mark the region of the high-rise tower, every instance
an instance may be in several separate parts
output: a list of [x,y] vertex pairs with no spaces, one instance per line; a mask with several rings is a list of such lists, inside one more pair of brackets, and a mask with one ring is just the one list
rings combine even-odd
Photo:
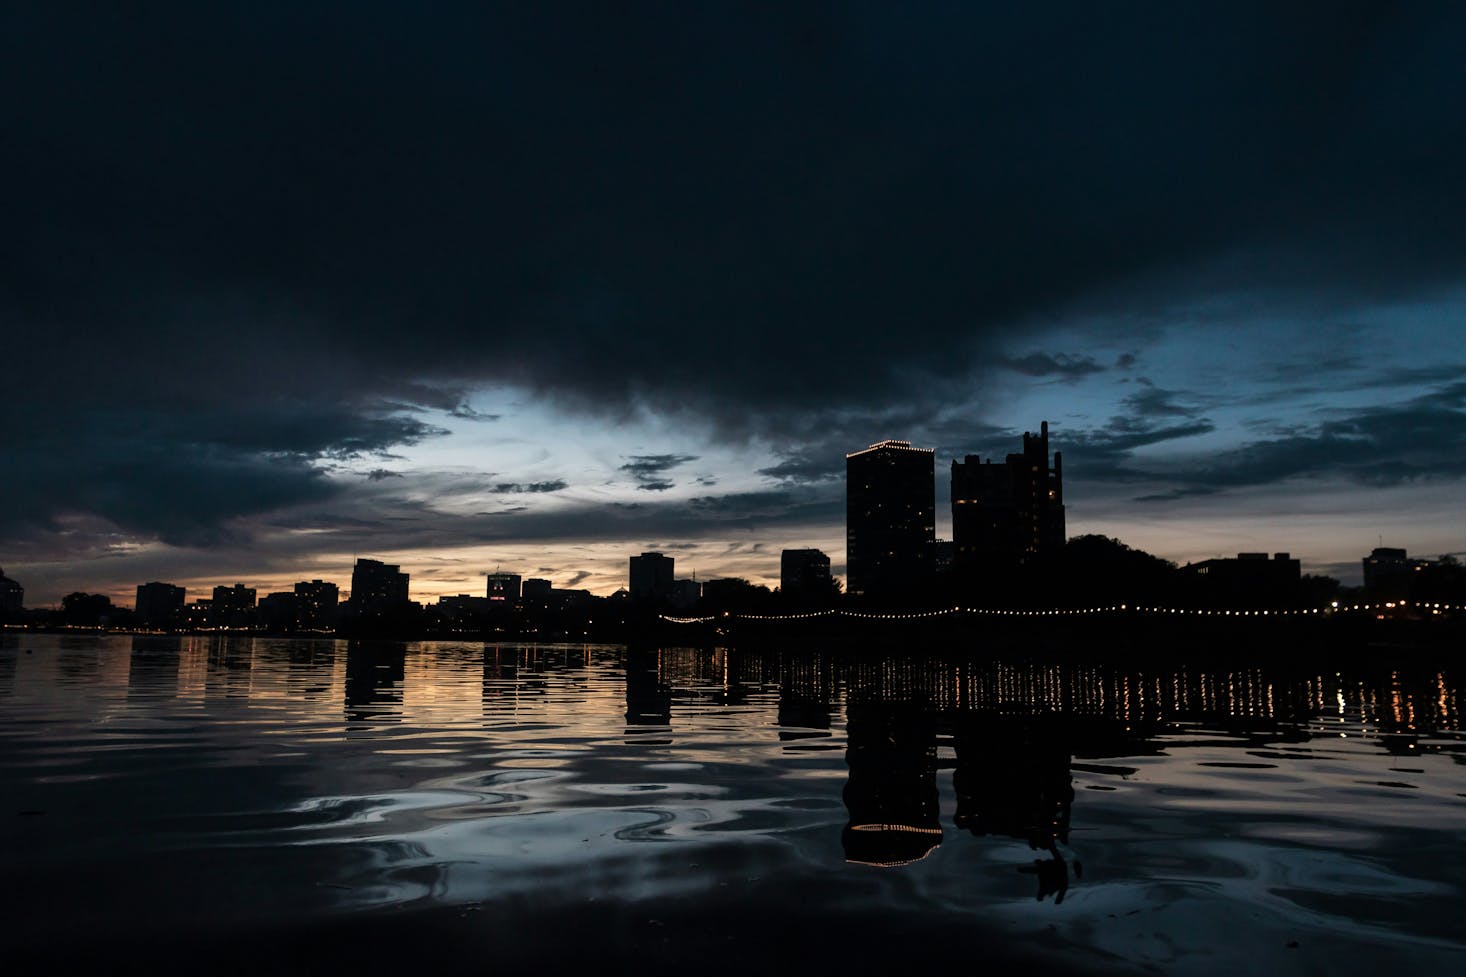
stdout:
[[656,552],[645,552],[637,556],[631,556],[629,562],[629,591],[633,599],[658,601],[670,599],[673,594],[675,559]]
[[393,565],[370,559],[361,558],[357,560],[353,568],[350,599],[356,614],[362,617],[380,617],[400,610],[409,603],[409,575],[401,571],[400,565]]
[[1009,454],[1002,466],[982,461],[978,455],[967,455],[964,462],[952,462],[951,486],[955,567],[960,571],[999,570],[1033,562],[1058,553],[1065,541],[1061,453],[1054,452],[1052,468],[1049,463],[1048,425],[1045,420],[1037,437],[1025,431],[1022,453]]
[[884,595],[915,591],[929,584],[934,572],[935,529],[934,450],[913,448],[909,442],[888,440],[847,455],[847,563],[848,591],[853,594]]

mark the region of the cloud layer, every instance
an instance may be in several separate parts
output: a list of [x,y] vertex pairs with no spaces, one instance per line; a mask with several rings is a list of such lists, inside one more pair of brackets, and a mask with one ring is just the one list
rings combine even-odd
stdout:
[[[1238,293],[1330,323],[1351,307],[1452,289],[1466,264],[1466,82],[1458,67],[1466,9],[1340,3],[1328,12],[1251,3],[1177,9],[1052,5],[991,12],[964,3],[912,12],[881,4],[655,7],[483,5],[425,12],[396,4],[152,4],[142,11],[18,4],[0,13],[0,81],[14,98],[0,171],[13,191],[0,244],[0,320],[5,324],[8,424],[0,442],[12,474],[0,481],[0,539],[37,560],[120,536],[187,547],[236,546],[274,519],[352,517],[387,497],[401,526],[419,518],[396,456],[444,437],[451,424],[506,425],[505,412],[474,405],[476,391],[508,387],[562,415],[615,423],[655,416],[720,439],[767,446],[766,490],[721,482],[696,446],[628,445],[610,472],[657,512],[751,513],[830,504],[845,449],[916,430],[945,452],[1008,450],[1017,431],[994,408],[1020,390],[1043,390],[1089,479],[1136,482],[1136,498],[1177,498],[1333,471],[1367,484],[1462,474],[1429,453],[1461,448],[1460,390],[1438,375],[1416,399],[1281,419],[1293,428],[1181,466],[1139,461],[1136,451],[1221,432],[1215,389],[1158,377],[1099,407],[1081,392],[1149,365],[1177,310]],[[483,534],[537,532],[602,534],[618,517],[544,505],[590,480],[570,470],[486,474],[480,492],[493,503]],[[1198,313],[1184,328],[1218,338],[1214,366],[1240,361],[1217,323]],[[1257,401],[1296,381],[1282,408],[1302,411],[1303,377],[1250,391]]]

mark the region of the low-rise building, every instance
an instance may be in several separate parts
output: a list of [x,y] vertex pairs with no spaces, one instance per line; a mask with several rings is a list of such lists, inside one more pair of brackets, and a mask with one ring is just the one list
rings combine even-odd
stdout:
[[251,628],[256,622],[256,589],[237,583],[233,587],[217,586],[213,589],[212,602],[215,626],[226,628]]
[[1362,560],[1364,585],[1370,596],[1377,599],[1404,599],[1410,595],[1416,575],[1432,565],[1430,560],[1410,559],[1405,548],[1378,547]]
[[3,570],[0,568],[0,612],[18,612],[23,609],[24,589],[18,582],[5,576]]
[[487,575],[487,598],[492,602],[498,603],[517,604],[521,597],[521,576],[517,574],[501,572],[496,572]]
[[1181,571],[1189,586],[1193,598],[1207,606],[1243,609],[1287,607],[1297,603],[1301,590],[1301,563],[1286,552],[1275,553],[1270,560],[1267,553],[1246,552],[1238,554],[1236,558],[1218,558],[1185,565]]
[[830,557],[822,551],[814,548],[782,549],[780,564],[780,592],[785,597],[792,600],[825,599],[833,594]]
[[174,628],[181,623],[186,594],[185,588],[162,582],[155,581],[139,585],[136,590],[135,613],[137,624],[147,628]]

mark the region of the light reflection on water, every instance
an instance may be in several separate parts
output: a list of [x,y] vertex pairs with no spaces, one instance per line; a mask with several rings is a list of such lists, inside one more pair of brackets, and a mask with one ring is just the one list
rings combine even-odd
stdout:
[[1459,921],[1466,768],[1456,679],[1441,668],[1132,667],[969,660],[934,654],[848,659],[829,651],[745,651],[418,643],[404,645],[258,639],[22,637],[0,638],[0,779],[14,819],[0,875],[10,892],[41,892],[16,932],[53,933],[49,904],[65,903],[68,926],[88,932],[254,927],[402,907],[494,908],[516,919],[589,903],[759,907],[760,913],[798,915],[812,906],[852,919],[947,920],[1008,939],[1032,937],[1071,967],[1140,965],[1207,972],[1229,965],[1299,970],[1399,956],[1458,967],[1466,940]]

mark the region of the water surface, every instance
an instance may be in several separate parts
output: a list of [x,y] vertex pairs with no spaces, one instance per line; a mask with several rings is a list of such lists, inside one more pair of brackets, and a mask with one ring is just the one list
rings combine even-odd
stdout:
[[1455,673],[1426,661],[1334,669],[1288,664],[1262,648],[1231,666],[1137,668],[1114,662],[1037,663],[922,648],[900,655],[852,657],[827,646],[756,651],[460,644],[20,635],[0,638],[0,781],[10,822],[0,863],[16,960],[55,966],[144,955],[154,970],[382,971],[422,965],[487,970],[635,967],[644,973],[971,965],[991,970],[1348,973],[1406,964],[1457,973],[1466,962],[1462,921],[1466,767]]

